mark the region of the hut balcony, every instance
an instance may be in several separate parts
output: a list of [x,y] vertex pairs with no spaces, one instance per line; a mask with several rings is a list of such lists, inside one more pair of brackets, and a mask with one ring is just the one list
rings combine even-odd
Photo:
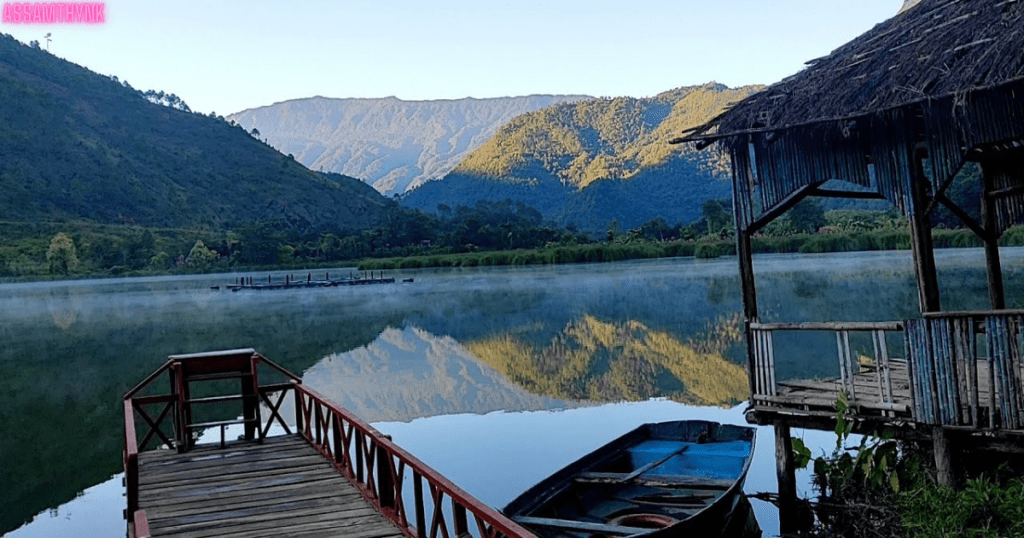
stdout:
[[[918,319],[889,322],[857,322],[749,323],[748,334],[752,394],[748,420],[764,424],[781,420],[809,424],[835,422],[838,401],[843,400],[866,429],[884,423],[902,422],[940,426],[947,429],[984,430],[1024,433],[1024,376],[1020,355],[1024,310],[994,310],[986,311],[929,313]],[[788,379],[778,367],[805,345],[811,339],[819,345],[834,340],[833,360],[838,364],[839,378]]]

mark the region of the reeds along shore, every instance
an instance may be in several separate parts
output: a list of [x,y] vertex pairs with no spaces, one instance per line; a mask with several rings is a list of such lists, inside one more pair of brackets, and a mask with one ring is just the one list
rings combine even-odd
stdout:
[[[359,270],[403,269],[429,267],[456,267],[585,263],[673,257],[713,258],[735,254],[735,245],[732,239],[655,242],[639,240],[625,243],[617,242],[582,245],[551,246],[540,249],[442,254],[392,258],[366,259],[359,263]],[[781,237],[754,237],[752,244],[755,253],[816,253],[884,250],[910,250],[910,239],[907,230],[880,230],[874,231],[819,234],[800,234]],[[980,240],[967,229],[937,229],[932,232],[935,248],[965,248],[982,246]],[[1024,227],[1013,227],[1005,233],[1000,243],[1004,246],[1024,246]]]

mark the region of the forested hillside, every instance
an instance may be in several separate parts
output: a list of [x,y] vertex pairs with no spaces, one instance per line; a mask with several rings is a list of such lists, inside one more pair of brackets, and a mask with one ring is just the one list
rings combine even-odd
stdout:
[[720,179],[725,169],[723,160],[710,152],[697,153],[667,143],[685,129],[704,123],[728,105],[755,91],[757,87],[730,88],[714,83],[668,91],[650,98],[596,99],[554,106],[515,118],[442,180],[424,185],[405,196],[403,204],[432,211],[439,204],[473,204],[476,200],[510,198],[523,201],[564,225],[573,224],[597,232],[614,218],[619,225],[632,227],[658,216],[674,221],[690,222],[700,216],[700,204],[707,199],[729,196],[730,184]]
[[253,137],[243,129],[222,119],[186,112],[180,100],[156,99],[178,107],[158,105],[123,81],[97,74],[2,34],[0,38],[0,211],[5,221],[43,223],[66,221],[182,228],[223,229],[258,220],[276,220],[303,227],[339,229],[364,229],[382,220],[389,202],[359,181],[347,177],[318,175]]
[[468,155],[493,136],[500,127],[517,116],[559,103],[579,101],[590,97],[571,95],[532,95],[519,97],[417,101],[408,101],[392,97],[373,99],[338,99],[319,97],[292,100],[228,115],[247,129],[257,129],[259,135],[283,153],[294,154],[298,161],[313,169],[340,173],[359,178],[386,195],[402,193],[423,183],[443,177]]

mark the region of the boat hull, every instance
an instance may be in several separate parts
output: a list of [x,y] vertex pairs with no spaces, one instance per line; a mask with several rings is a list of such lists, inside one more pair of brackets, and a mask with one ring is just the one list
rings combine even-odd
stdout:
[[627,536],[637,534],[655,538],[695,533],[704,536],[720,535],[742,499],[742,489],[754,450],[755,428],[742,426],[724,425],[715,422],[694,420],[646,424],[610,442],[548,477],[509,503],[502,511],[540,536],[547,538],[562,537],[578,538]]

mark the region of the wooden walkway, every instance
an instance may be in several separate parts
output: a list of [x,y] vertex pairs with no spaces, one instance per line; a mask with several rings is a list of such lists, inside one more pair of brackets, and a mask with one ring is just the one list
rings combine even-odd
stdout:
[[257,538],[286,536],[299,538],[328,537],[378,538],[402,537],[402,533],[370,504],[353,485],[304,439],[296,435],[267,437],[263,445],[245,441],[229,444],[223,449],[218,445],[198,447],[184,454],[171,450],[146,451],[139,455],[139,508],[147,512],[152,537],[198,538],[215,537]]

